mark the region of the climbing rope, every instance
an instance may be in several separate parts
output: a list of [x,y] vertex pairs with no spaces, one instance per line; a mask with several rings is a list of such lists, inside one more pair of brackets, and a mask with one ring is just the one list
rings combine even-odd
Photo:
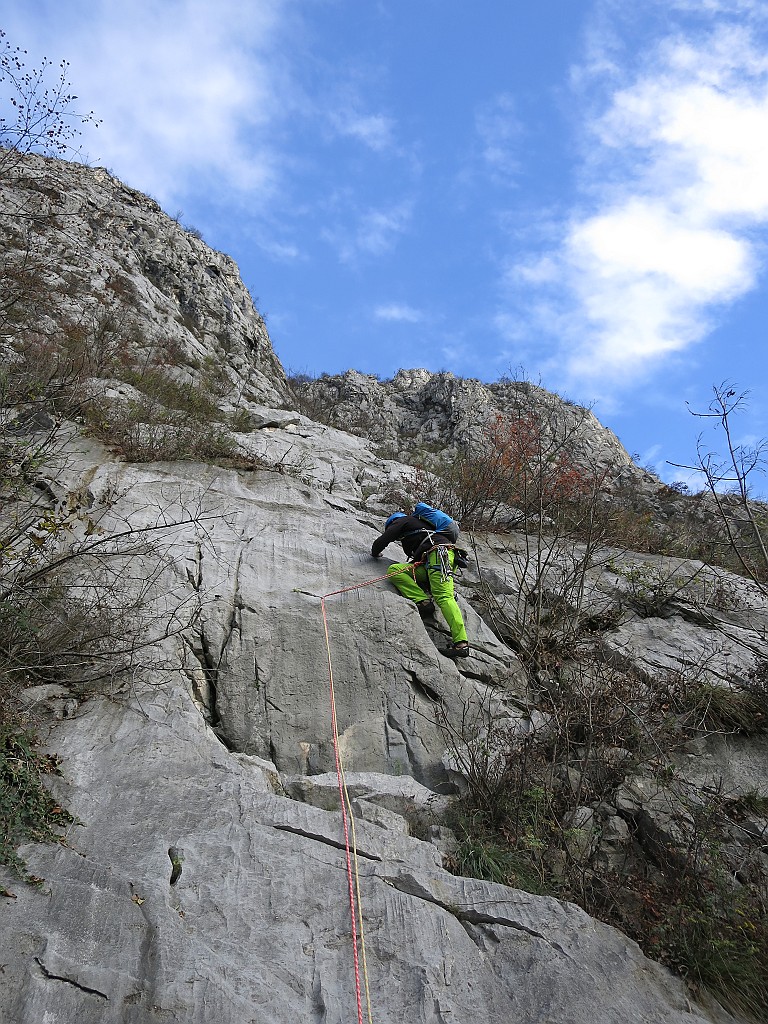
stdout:
[[[344,777],[338,738],[338,732],[332,662],[326,609],[324,596],[321,601],[328,661],[332,730],[337,778],[339,786],[346,856],[352,935],[356,999],[359,1024],[363,1024],[363,1017],[358,953],[357,918],[360,909],[358,896],[356,912],[356,887],[353,881],[353,874],[357,873],[356,856],[354,870],[351,852],[349,822],[351,815],[351,807]],[[362,922],[362,913],[359,918]],[[369,1009],[369,1022],[371,1018]]]
[[[360,589],[400,574],[388,574],[326,594],[321,597],[321,603],[328,667],[332,732],[336,770],[340,797],[344,835],[352,934],[354,969],[358,1024],[363,1024],[363,1011],[360,975],[360,962],[362,959],[366,1005],[369,1024],[373,1021],[371,1009],[362,907],[354,816],[344,774],[343,760],[340,752],[333,669],[326,603],[328,598]],[[400,571],[415,573],[416,566],[421,563],[415,563]],[[358,953],[358,933],[360,950]]]

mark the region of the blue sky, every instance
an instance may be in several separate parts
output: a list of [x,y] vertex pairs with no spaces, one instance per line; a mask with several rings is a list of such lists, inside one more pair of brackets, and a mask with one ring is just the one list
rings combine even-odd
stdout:
[[401,367],[423,366],[488,381],[519,372],[593,409],[629,449],[670,481],[687,475],[665,463],[690,461],[702,424],[687,411],[707,407],[712,385],[728,379],[751,391],[750,406],[736,424],[740,441],[768,435],[768,266],[768,4],[763,0],[473,0],[74,0],[6,2],[0,25],[31,57],[66,58],[82,110],[94,108],[103,123],[84,138],[87,155],[201,231],[209,244],[232,255],[266,319],[275,348],[287,369],[319,373],[353,368],[390,377]]

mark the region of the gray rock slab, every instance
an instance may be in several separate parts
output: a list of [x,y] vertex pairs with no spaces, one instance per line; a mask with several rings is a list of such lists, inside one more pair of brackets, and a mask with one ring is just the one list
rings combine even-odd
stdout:
[[706,683],[723,685],[746,682],[758,659],[755,648],[765,648],[765,641],[755,633],[737,626],[729,626],[727,630],[701,628],[678,615],[667,619],[657,618],[634,619],[621,625],[618,629],[603,638],[602,642],[605,652],[623,662],[633,664],[643,672],[659,680],[669,673],[684,672],[691,678],[697,678]]
[[[52,740],[63,759],[64,777],[55,782],[57,794],[84,823],[68,829],[66,846],[26,846],[30,868],[47,880],[39,890],[2,877],[17,896],[4,902],[0,924],[4,967],[0,1017],[18,1024],[139,1024],[153,1019],[209,1024],[315,1019],[335,1024],[356,1017],[356,999],[344,834],[341,816],[264,791],[270,768],[226,751],[181,688],[168,687],[142,694],[142,707],[93,698],[77,719],[58,723]],[[644,957],[633,942],[570,905],[443,872],[435,847],[358,821],[357,856],[371,1003],[375,1021],[507,1021],[613,1024],[629,1019],[649,1024],[697,1024],[709,1018],[691,1008],[678,981]],[[180,876],[172,883],[171,851],[183,851]]]
[[749,737],[739,736],[710,736],[696,754],[683,754],[676,758],[681,774],[694,785],[733,797],[746,792],[756,793],[764,797],[768,796],[768,737],[764,733]]
[[[450,803],[449,799],[428,789],[409,776],[393,776],[376,773],[347,772],[343,773],[347,790],[351,798],[362,799],[403,816],[418,814],[422,816],[439,817],[444,814]],[[294,798],[330,810],[335,810],[341,807],[337,776],[334,772],[307,777],[283,777],[283,784],[287,794]]]
[[357,798],[351,802],[352,812],[354,816],[377,826],[402,835],[410,835],[410,830],[408,822],[404,816],[390,811],[371,801]]
[[194,625],[184,632],[184,669],[195,699],[229,748],[272,761],[279,772],[319,775],[333,767],[327,635],[332,664],[340,750],[347,770],[408,774],[434,790],[447,782],[441,759],[445,744],[442,718],[457,728],[466,709],[479,701],[478,684],[520,692],[525,682],[518,662],[461,597],[475,654],[458,666],[439,652],[447,633],[427,631],[416,610],[385,580],[387,561],[370,559],[370,545],[377,532],[354,517],[345,502],[329,505],[322,493],[289,476],[271,472],[242,473],[198,465],[155,464],[146,467],[91,463],[86,454],[68,470],[72,490],[85,479],[94,503],[104,494],[118,495],[100,523],[104,531],[117,530],[128,520],[138,529],[174,518],[204,517],[153,535],[156,547],[135,556],[134,571],[141,580],[141,560],[165,559],[157,583],[164,616],[200,610]]

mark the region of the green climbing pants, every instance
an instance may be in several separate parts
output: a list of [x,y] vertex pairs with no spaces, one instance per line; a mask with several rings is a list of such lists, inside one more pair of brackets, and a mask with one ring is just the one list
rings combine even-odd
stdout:
[[[427,557],[426,565],[413,566],[407,563],[393,563],[386,572],[394,585],[403,596],[417,603],[428,599],[431,595],[450,629],[452,641],[457,642],[467,641],[467,633],[461,612],[455,598],[453,576],[441,579],[440,551],[432,550]],[[456,555],[454,550],[449,548],[447,553],[452,572]]]

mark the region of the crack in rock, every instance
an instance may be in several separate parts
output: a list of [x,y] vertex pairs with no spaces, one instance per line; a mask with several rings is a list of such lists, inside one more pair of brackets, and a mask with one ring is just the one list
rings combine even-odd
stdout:
[[574,960],[562,947],[559,943],[553,941],[542,933],[523,924],[519,921],[503,915],[492,914],[470,907],[464,907],[440,900],[411,874],[403,874],[395,876],[382,876],[384,881],[399,891],[432,904],[448,912],[466,929],[466,924],[479,925],[492,925],[511,928],[543,941],[569,960]]
[[[324,844],[338,850],[347,850],[344,842],[331,839],[324,835],[317,833],[304,830],[297,827],[283,824],[276,824],[272,826],[277,830],[286,832]],[[364,852],[358,848],[356,854],[358,857],[377,862],[381,862],[382,858],[377,855]]]
[[417,673],[412,670],[406,670],[406,681],[412,690],[427,703],[443,704],[443,698],[437,691],[428,684],[419,679]]
[[485,929],[481,926],[474,925],[467,921],[459,919],[459,922],[469,937],[482,953],[488,952],[488,944],[485,940],[487,936],[489,941],[497,945],[499,944],[500,940],[491,927]]
[[109,997],[104,993],[100,991],[86,986],[70,978],[55,974],[47,968],[40,958],[35,957],[35,961],[38,965],[45,978],[49,980],[59,981],[72,986],[88,994],[93,995],[108,1001]]

